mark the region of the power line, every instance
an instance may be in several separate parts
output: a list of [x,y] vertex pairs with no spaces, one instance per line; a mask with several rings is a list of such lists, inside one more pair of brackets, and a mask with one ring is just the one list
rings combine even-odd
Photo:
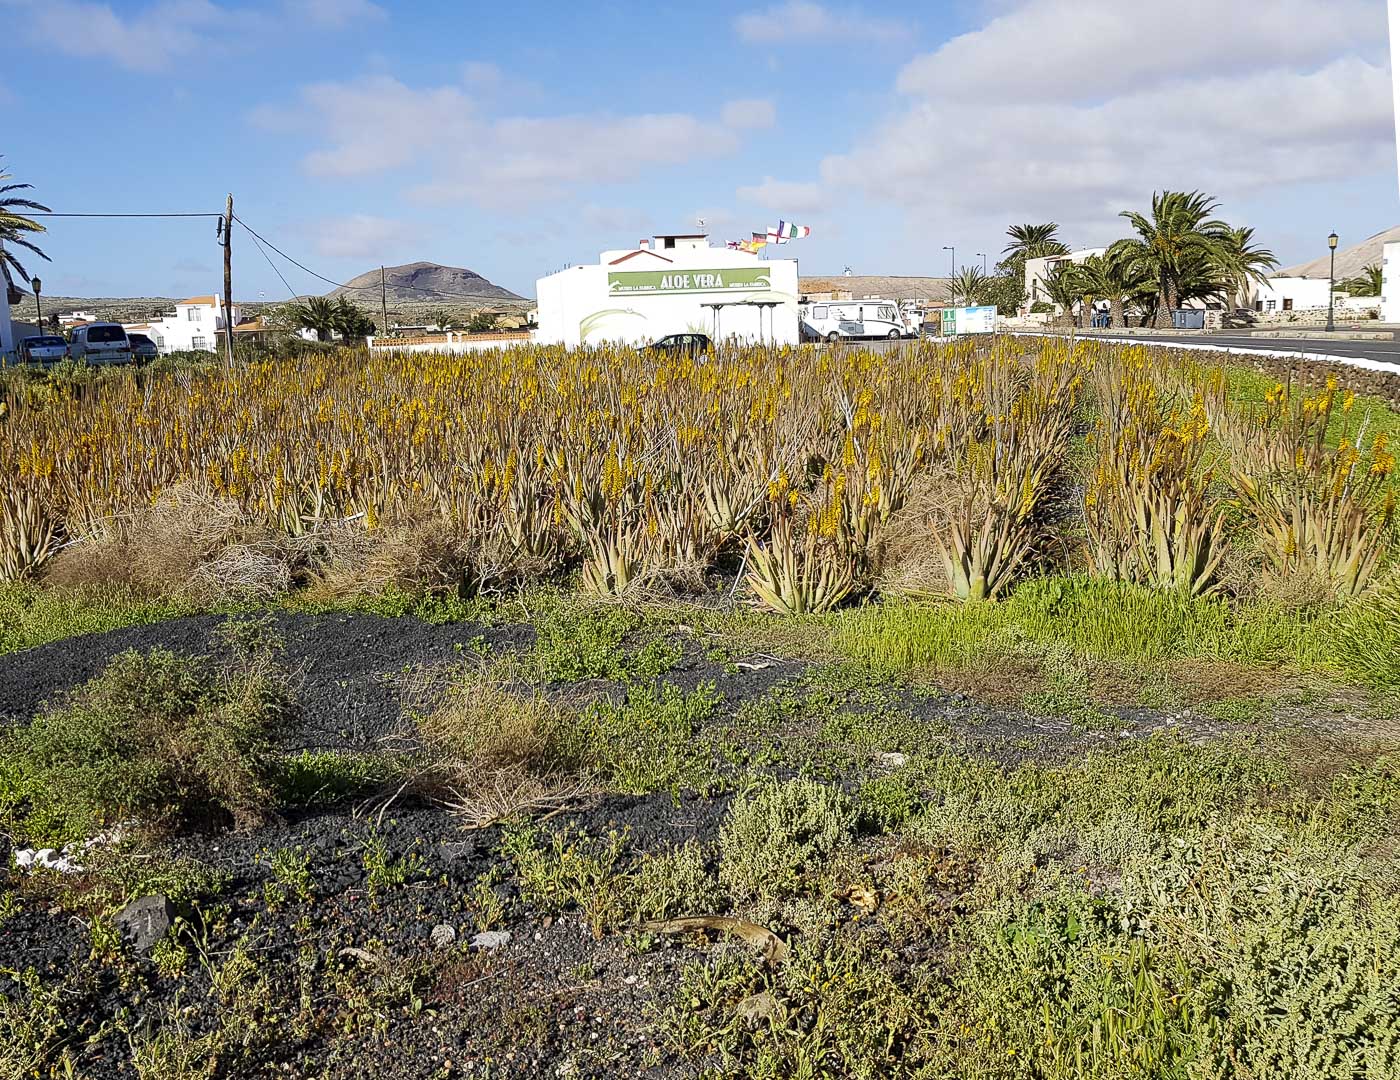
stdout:
[[41,211],[27,211],[37,216],[44,216],[70,218],[105,218],[109,219],[132,218],[217,218],[223,216],[216,212],[177,212],[155,213],[80,213]]
[[[341,283],[317,273],[279,249],[254,230],[235,214],[234,219],[257,240],[312,277],[341,289],[349,291],[364,291],[376,289],[377,285],[366,285],[358,286]],[[407,283],[398,283],[395,287],[418,292],[438,300],[455,301],[473,297],[485,300],[500,300],[505,299],[481,294],[447,294],[436,290],[426,289]]]
[[[287,289],[293,301],[298,300],[298,296],[282,274],[280,270],[271,259],[266,250],[259,239],[248,230],[253,238],[254,243]],[[245,230],[248,228],[244,226]]]

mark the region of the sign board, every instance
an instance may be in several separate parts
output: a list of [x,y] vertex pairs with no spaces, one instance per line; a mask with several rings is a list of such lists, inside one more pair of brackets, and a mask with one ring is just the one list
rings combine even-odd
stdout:
[[946,337],[964,334],[977,334],[994,333],[996,329],[997,307],[990,305],[958,308],[945,308],[941,310],[941,335]]
[[626,271],[608,273],[608,293],[613,296],[686,294],[691,293],[728,293],[761,291],[770,289],[770,273],[768,267],[742,267],[736,268],[701,270]]

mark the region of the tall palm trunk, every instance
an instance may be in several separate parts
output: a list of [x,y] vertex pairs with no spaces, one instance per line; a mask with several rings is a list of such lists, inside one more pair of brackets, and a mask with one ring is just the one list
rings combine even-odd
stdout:
[[1165,271],[1160,277],[1158,301],[1152,325],[1156,328],[1172,328],[1172,314],[1176,306],[1176,284]]
[[1122,328],[1126,327],[1125,305],[1122,296],[1117,296],[1110,299],[1110,323],[1113,328]]

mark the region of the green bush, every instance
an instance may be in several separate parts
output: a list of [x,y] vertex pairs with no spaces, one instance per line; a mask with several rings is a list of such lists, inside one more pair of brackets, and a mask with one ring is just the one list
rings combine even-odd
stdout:
[[709,915],[721,910],[722,897],[714,876],[707,866],[709,856],[704,846],[692,840],[657,855],[644,855],[638,865],[630,886],[636,917],[642,920],[659,920],[679,916]]
[[72,840],[110,823],[132,819],[151,827],[169,829],[198,823],[248,825],[262,818],[274,802],[268,769],[274,730],[287,704],[285,682],[270,651],[243,653],[226,662],[183,656],[158,648],[147,653],[128,652],[115,657],[102,674],[35,719],[5,742],[0,776],[20,779],[0,782],[0,809],[17,832]]
[[734,798],[720,831],[720,881],[735,900],[776,900],[801,895],[805,890],[803,878],[818,871],[825,858],[852,837],[856,822],[856,806],[839,788],[804,779],[796,779],[781,783],[767,781]]
[[687,694],[669,682],[658,686],[632,686],[622,703],[599,702],[587,709],[580,722],[585,757],[617,790],[637,794],[685,786],[703,790],[715,781],[713,756],[697,736],[722,699],[711,684],[703,684]]

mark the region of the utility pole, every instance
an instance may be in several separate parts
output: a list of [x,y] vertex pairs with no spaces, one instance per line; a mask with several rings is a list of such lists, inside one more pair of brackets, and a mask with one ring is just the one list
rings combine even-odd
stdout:
[[381,264],[381,310],[383,326],[383,336],[389,337],[389,329],[387,317],[387,307],[385,273],[385,268]]
[[231,240],[233,217],[233,197],[230,192],[227,197],[225,214],[223,220],[223,291],[226,349],[226,364],[230,369],[233,365],[233,319],[231,263]]

